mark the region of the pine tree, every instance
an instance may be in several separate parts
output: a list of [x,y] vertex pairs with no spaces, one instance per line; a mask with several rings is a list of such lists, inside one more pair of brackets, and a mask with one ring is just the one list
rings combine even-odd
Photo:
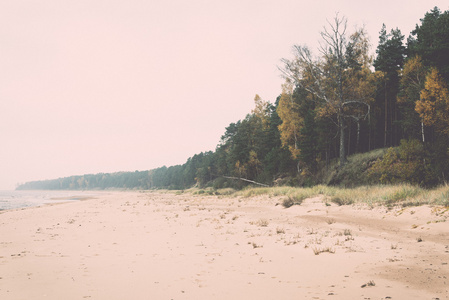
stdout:
[[430,12],[426,13],[423,19],[421,19],[421,25],[416,25],[416,28],[412,32],[408,40],[408,51],[410,57],[417,55],[421,56],[425,65],[437,67],[442,75],[446,82],[449,82],[449,10],[442,13],[438,7],[434,7]]
[[405,47],[402,42],[404,38],[399,29],[392,29],[388,35],[385,24],[383,24],[379,38],[379,43],[376,50],[377,56],[373,64],[376,71],[380,71],[384,73],[383,83],[377,91],[376,106],[373,111],[378,113],[377,118],[379,121],[375,132],[383,132],[383,136],[382,141],[377,143],[378,146],[393,146],[399,143],[400,136],[396,124],[399,117],[398,107],[396,101],[399,90],[399,72],[403,66],[405,55]]

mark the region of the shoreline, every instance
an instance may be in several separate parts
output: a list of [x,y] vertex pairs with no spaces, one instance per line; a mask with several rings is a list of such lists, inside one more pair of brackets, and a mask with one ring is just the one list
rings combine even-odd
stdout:
[[247,198],[165,194],[156,192],[108,191],[90,199],[5,211],[0,212],[0,298],[9,299],[276,299],[418,299],[449,299],[449,259],[448,210],[427,206],[388,210],[382,207],[370,209],[359,206],[326,206],[319,197],[306,199],[300,206],[282,207],[280,198],[259,197]]
[[12,190],[8,191],[0,191],[0,212],[19,209],[24,209],[56,204],[57,203],[63,203],[73,201],[84,201],[94,197],[98,194],[105,194],[105,191],[88,191],[66,190]]

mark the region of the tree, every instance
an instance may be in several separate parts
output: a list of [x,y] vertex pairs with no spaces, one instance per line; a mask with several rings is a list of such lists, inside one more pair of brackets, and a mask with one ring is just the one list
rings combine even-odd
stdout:
[[360,29],[348,37],[346,33],[347,25],[347,19],[334,17],[334,23],[329,25],[321,34],[322,39],[319,51],[321,56],[315,58],[307,46],[294,45],[294,60],[282,59],[284,65],[280,70],[288,82],[301,87],[311,94],[320,103],[319,112],[320,116],[335,116],[340,136],[340,166],[346,162],[346,150],[345,141],[346,119],[351,118],[357,121],[366,117],[369,113],[372,96],[375,90],[375,78],[369,68],[372,60],[368,53],[368,41],[364,30]]
[[262,161],[264,168],[264,176],[267,180],[264,182],[269,182],[270,179],[273,180],[284,174],[290,174],[293,170],[292,165],[295,165],[288,148],[282,145],[280,128],[282,121],[278,113],[280,104],[281,95],[277,97],[274,105],[270,105],[270,111],[269,128],[265,131],[264,138],[264,145],[267,152],[261,155]]
[[[414,119],[420,118],[421,130],[421,138],[424,143],[429,132],[432,138],[432,128],[427,129],[430,119],[423,120],[423,117],[429,118],[431,114],[427,109],[431,108],[433,101],[424,101],[430,94],[426,95],[425,91],[423,96],[421,92],[425,87],[425,82],[429,79],[428,75],[435,74],[430,68],[436,68],[441,76],[443,81],[447,84],[449,80],[449,11],[441,12],[436,6],[421,19],[421,25],[417,25],[408,40],[408,56],[416,59],[410,61],[411,72],[412,76],[408,76],[407,81],[401,84],[404,88],[406,98],[402,96],[402,99],[408,100],[409,105],[405,108],[408,108],[409,116],[414,116]],[[418,115],[414,104],[418,104],[420,100],[418,109],[421,113]],[[404,66],[404,75],[408,72]]]
[[380,71],[384,73],[383,82],[383,86],[379,89],[377,98],[379,103],[378,105],[379,109],[382,113],[381,119],[383,118],[383,148],[388,144],[392,145],[399,140],[398,134],[393,132],[392,127],[395,126],[395,122],[398,118],[396,101],[399,90],[399,72],[403,67],[406,49],[403,44],[404,37],[401,33],[399,29],[392,29],[388,35],[387,33],[385,24],[383,24],[380,34],[378,46],[376,50],[377,56],[373,63],[376,71]]
[[323,132],[318,132],[319,123],[323,120],[316,117],[316,103],[310,99],[311,95],[304,89],[300,87],[295,88],[292,92],[290,84],[284,84],[277,111],[282,121],[279,127],[281,141],[283,146],[288,148],[292,158],[296,162],[296,170],[298,174],[303,167],[310,169],[315,169],[320,150],[318,145],[321,139],[320,138]]
[[415,109],[416,101],[420,100],[420,93],[424,86],[426,71],[425,67],[420,56],[414,56],[406,61],[403,68],[400,81],[400,92],[398,95],[398,101],[400,105],[403,119],[400,121],[407,138],[419,138],[425,143],[425,137],[424,124]]
[[282,92],[277,110],[277,112],[282,121],[283,122],[279,125],[280,137],[283,146],[288,148],[291,154],[293,160],[297,161],[297,170],[299,174],[299,162],[298,160],[300,152],[299,145],[300,133],[300,129],[304,120],[301,118],[298,104],[294,101],[293,96],[293,85],[288,82],[282,86]]
[[269,102],[265,101],[257,94],[256,93],[254,100],[255,104],[255,108],[252,111],[253,115],[258,118],[262,124],[263,128],[265,129],[268,127],[269,121],[270,112],[269,107]]
[[435,126],[438,132],[444,136],[449,135],[449,92],[445,82],[436,68],[432,68],[426,77],[425,88],[420,93],[420,99],[416,103],[416,109],[424,124],[428,126]]
[[425,65],[427,65],[438,68],[444,79],[448,82],[449,80],[449,10],[442,13],[438,7],[434,7],[430,12],[426,13],[423,19],[421,19],[421,25],[416,25],[416,28],[412,32],[408,40],[408,46],[409,56],[421,55]]

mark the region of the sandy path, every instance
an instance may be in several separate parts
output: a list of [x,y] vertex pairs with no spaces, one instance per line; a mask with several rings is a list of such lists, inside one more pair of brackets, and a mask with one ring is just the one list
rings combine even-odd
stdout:
[[326,206],[320,198],[308,199],[301,205],[286,209],[277,204],[281,199],[259,198],[246,199],[131,192],[100,193],[96,199],[0,213],[0,299],[282,299],[449,299],[449,231],[448,210],[427,207],[387,210],[382,208],[370,209],[352,206]]

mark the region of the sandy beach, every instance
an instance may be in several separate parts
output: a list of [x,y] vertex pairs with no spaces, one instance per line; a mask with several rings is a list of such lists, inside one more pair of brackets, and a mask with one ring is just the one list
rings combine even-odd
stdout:
[[265,197],[243,198],[167,194],[151,192],[99,192],[95,198],[61,204],[0,212],[0,299],[16,300],[45,299],[303,299],[449,299],[449,208],[424,206],[388,209],[384,207],[371,208],[359,205],[349,206],[326,205],[321,197],[307,199],[300,205],[285,208],[281,205],[282,199]]

